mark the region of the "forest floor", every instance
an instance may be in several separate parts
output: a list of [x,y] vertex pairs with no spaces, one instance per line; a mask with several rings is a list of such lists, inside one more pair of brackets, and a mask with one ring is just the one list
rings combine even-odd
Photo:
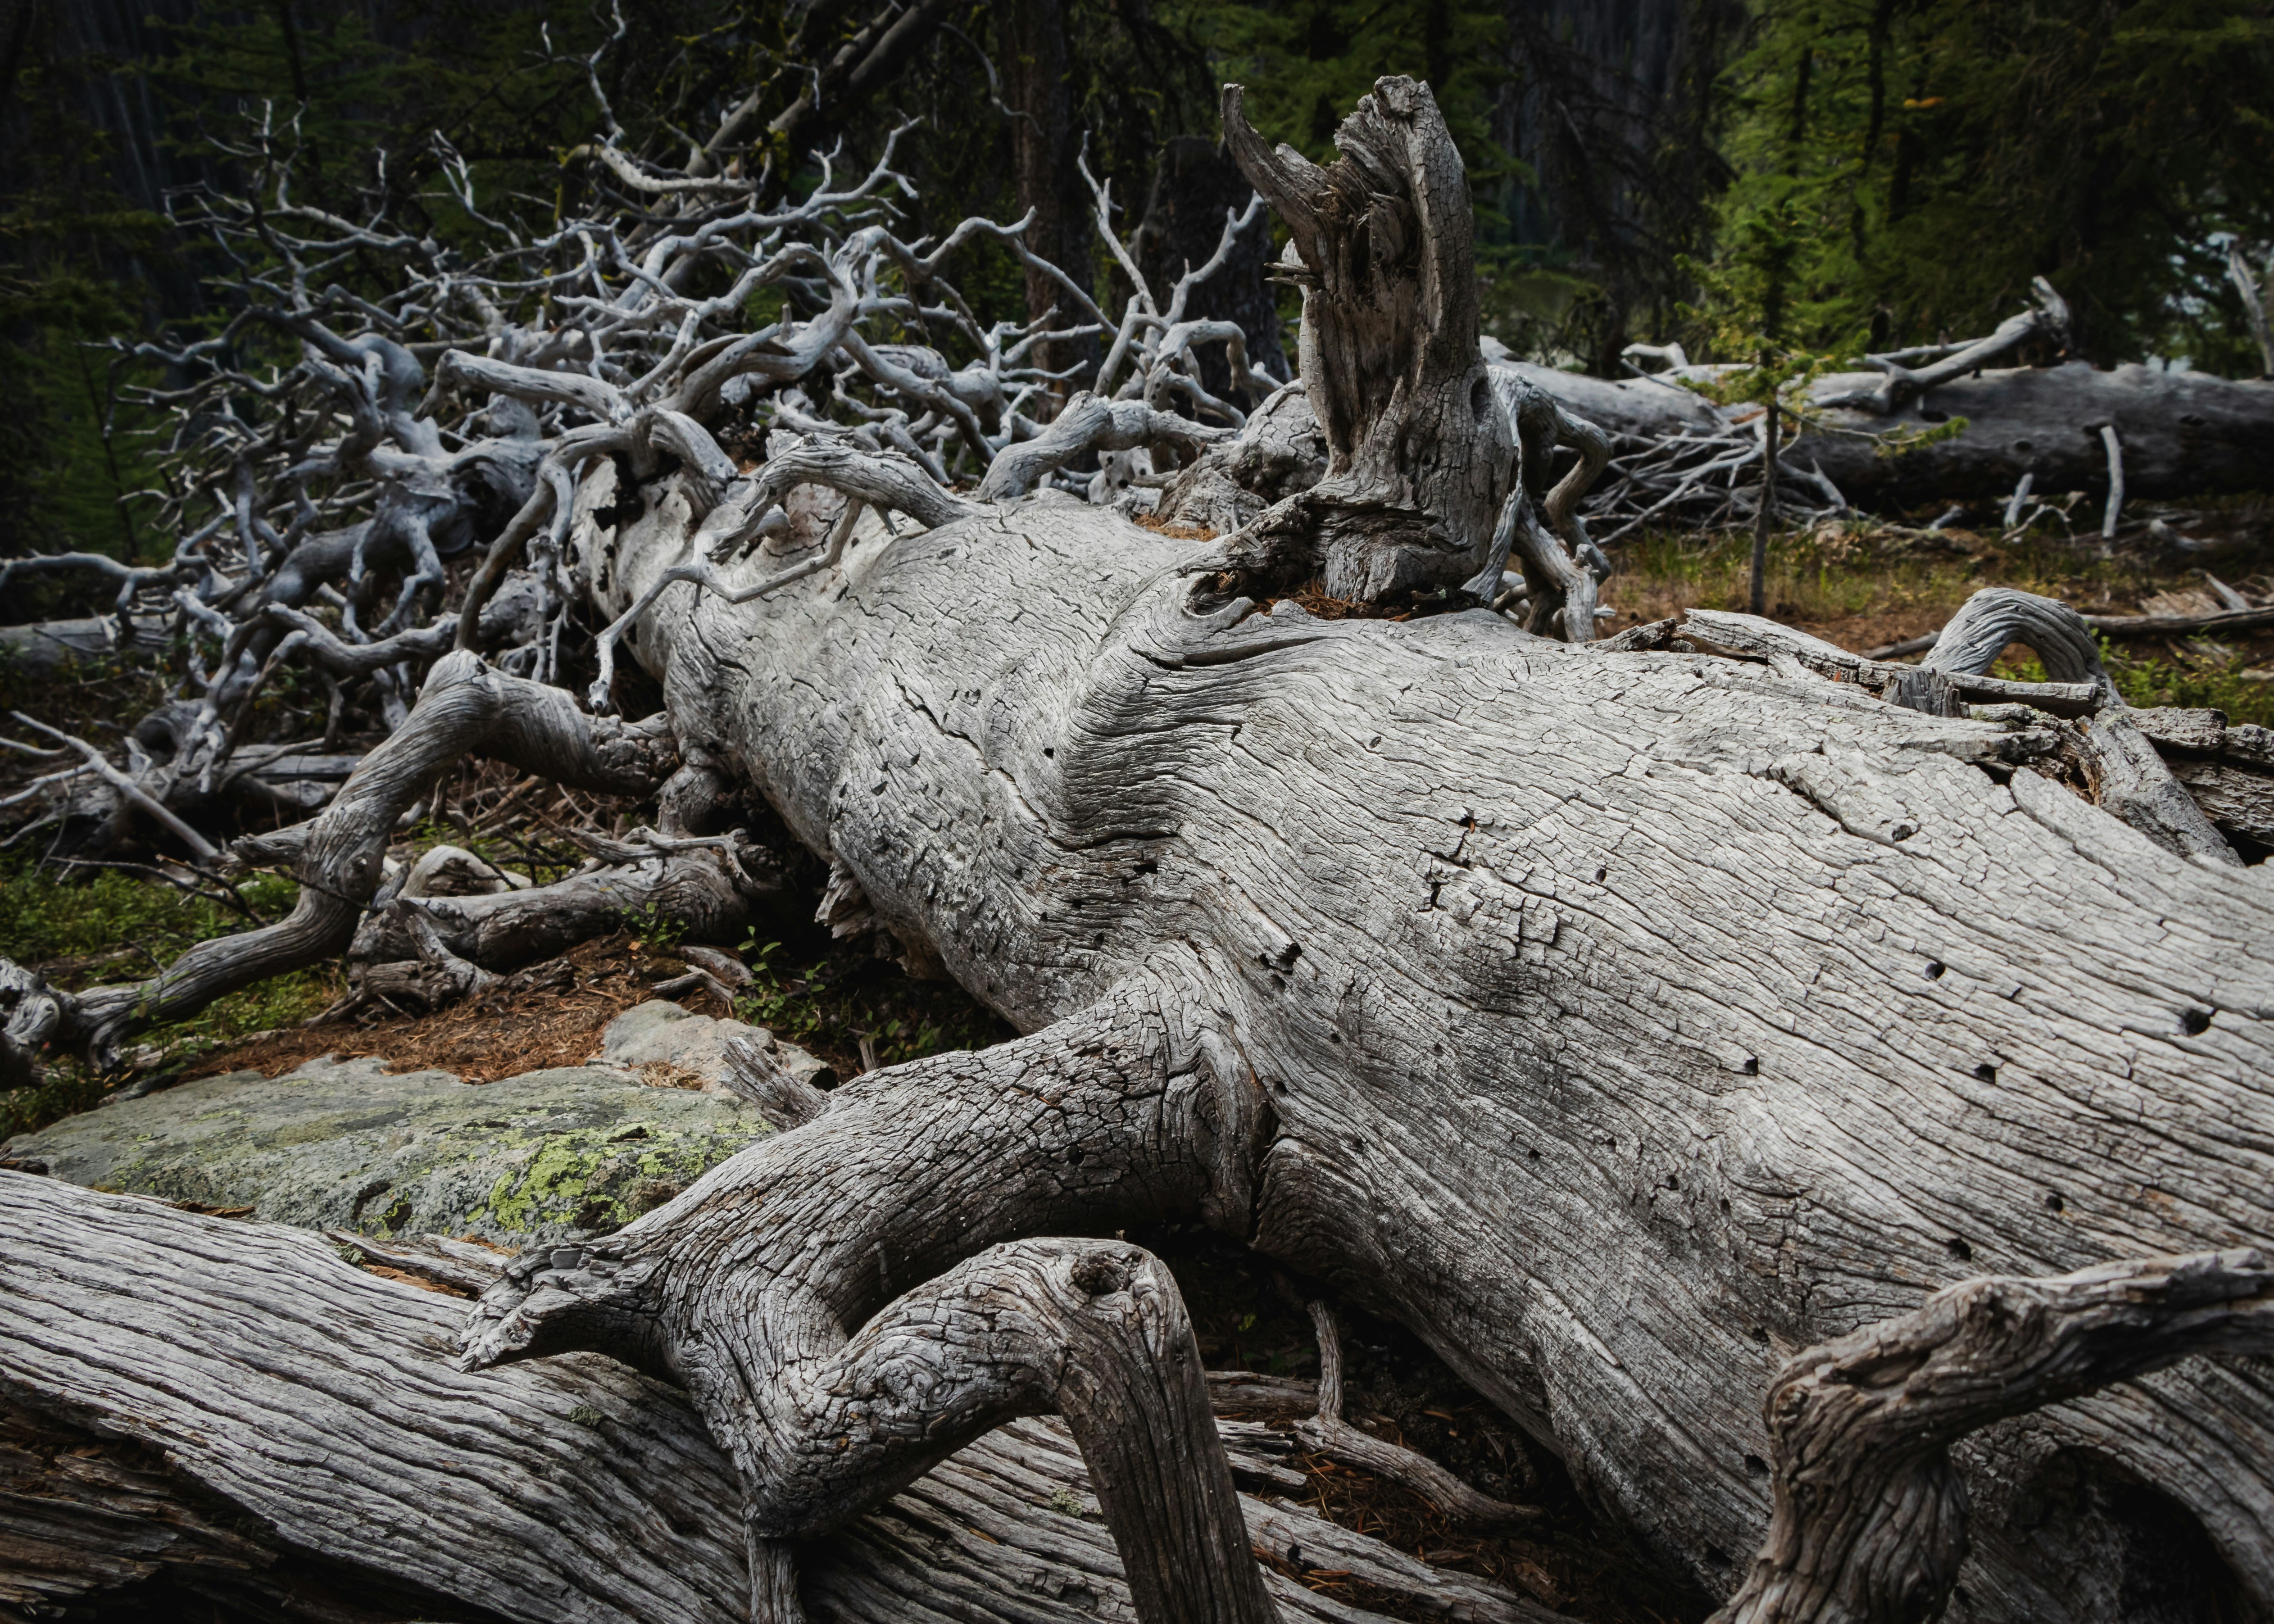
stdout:
[[[1463,1538],[1410,1492],[1318,1458],[1301,1460],[1318,1510],[1433,1561],[1501,1579],[1570,1617],[1608,1624],[1692,1624],[1712,1610],[1701,1593],[1653,1578],[1654,1566],[1586,1510],[1557,1462],[1399,1327],[1343,1308],[1350,1418],[1444,1462],[1487,1492],[1545,1507],[1549,1519],[1517,1538]],[[2246,499],[2170,512],[2159,535],[2137,526],[2116,545],[2038,538],[2011,544],[1974,530],[1856,521],[1776,538],[1766,585],[1768,613],[1846,647],[1868,650],[1933,630],[1976,589],[1994,583],[2026,587],[2094,613],[2204,613],[2219,607],[2205,572],[2257,602],[2274,599],[2274,500]],[[649,918],[517,980],[509,1006],[490,997],[425,1014],[389,1011],[326,1017],[347,989],[340,965],[314,964],[224,999],[192,1021],[147,1035],[137,1061],[138,1087],[249,1067],[274,1076],[320,1054],[380,1056],[396,1071],[437,1066],[477,1083],[589,1057],[607,1022],[684,968],[675,922]],[[815,1051],[843,1077],[934,1052],[1001,1041],[1012,1030],[951,982],[914,981],[864,944],[834,941],[811,920],[823,875],[793,858],[789,896],[777,915],[725,947],[752,971],[729,1012],[708,994],[687,1001],[702,1013],[735,1014]],[[0,952],[69,988],[146,976],[196,941],[282,916],[296,893],[287,879],[259,875],[222,893],[192,894],[147,865],[41,868],[39,834],[0,847]],[[1320,1290],[1235,1243],[1190,1226],[1133,1236],[1165,1258],[1183,1285],[1209,1367],[1311,1375],[1318,1358],[1305,1303]],[[581,858],[558,834],[566,819],[621,830],[653,818],[653,808],[582,800],[547,809],[503,771],[469,769],[434,817],[408,831],[393,854],[405,860],[445,839],[546,882]],[[2134,641],[2109,645],[2112,672],[2132,703],[2215,706],[2236,720],[2274,724],[2274,634],[2250,639]],[[1620,628],[1690,607],[1744,608],[1751,536],[1664,535],[1628,545],[1603,595]],[[149,669],[106,664],[37,675],[0,668],[0,705],[116,748],[123,723],[162,696]],[[122,1084],[64,1064],[41,1086],[0,1094],[0,1139],[96,1105]],[[1397,1613],[1397,1605],[1336,1574],[1298,1575],[1352,1603]],[[0,795],[26,773],[0,761]]]

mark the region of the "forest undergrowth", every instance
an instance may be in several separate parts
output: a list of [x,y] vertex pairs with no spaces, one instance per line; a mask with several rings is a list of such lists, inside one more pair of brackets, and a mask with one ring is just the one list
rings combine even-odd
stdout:
[[[1977,590],[2006,585],[2057,598],[2086,614],[2210,613],[2222,608],[2214,580],[2263,603],[2274,595],[2274,501],[2254,495],[2157,511],[2108,545],[2096,534],[1999,536],[1991,509],[1939,529],[1857,516],[1777,538],[1764,578],[1768,616],[1858,652],[1895,644],[1934,631]],[[2127,703],[2210,708],[2226,711],[2230,722],[2274,726],[2274,632],[2221,637],[2103,639],[2104,659]],[[1744,611],[1749,603],[1751,532],[1653,531],[1623,547],[1601,601],[1617,613],[1612,628],[1661,619],[1689,607]],[[2020,677],[2029,662],[2018,650],[2006,674]]]

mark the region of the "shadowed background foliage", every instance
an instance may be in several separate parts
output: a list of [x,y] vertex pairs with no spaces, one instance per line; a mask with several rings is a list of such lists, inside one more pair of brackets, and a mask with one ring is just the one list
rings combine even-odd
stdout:
[[[1612,375],[1628,341],[1683,339],[1695,356],[1749,355],[1763,339],[1832,352],[1987,330],[2042,273],[2078,312],[2082,347],[2099,365],[2155,355],[2238,376],[2256,367],[2223,254],[2231,236],[2263,254],[2274,235],[2274,139],[2263,90],[2274,80],[2274,0],[1501,0],[1185,4],[1180,0],[1005,0],[1005,4],[644,0],[591,78],[583,59],[617,27],[606,6],[527,0],[275,0],[227,7],[185,0],[8,0],[0,5],[0,551],[162,552],[136,514],[147,440],[135,410],[113,405],[114,340],[192,330],[225,314],[220,251],[169,223],[169,193],[243,179],[245,122],[267,118],[297,146],[300,199],[448,237],[478,231],[436,180],[444,142],[468,161],[501,220],[541,228],[584,181],[560,155],[601,130],[604,94],[636,150],[666,156],[741,114],[723,147],[801,192],[832,151],[848,167],[872,157],[900,119],[924,121],[905,154],[911,230],[942,229],[968,214],[1033,214],[1032,243],[1111,298],[1118,272],[1094,245],[1084,156],[1151,274],[1206,253],[1241,184],[1216,150],[1215,86],[1237,78],[1264,132],[1323,157],[1340,117],[1382,72],[1427,77],[1460,140],[1475,189],[1487,329],[1524,354]],[[984,317],[1041,313],[1050,291],[1001,255],[966,267],[964,289]],[[1217,294],[1269,365],[1291,352],[1291,310],[1249,281]]]

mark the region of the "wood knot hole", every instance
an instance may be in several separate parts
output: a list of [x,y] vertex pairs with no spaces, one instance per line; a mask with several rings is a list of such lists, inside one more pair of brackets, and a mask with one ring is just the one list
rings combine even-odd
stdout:
[[1075,1266],[1072,1276],[1074,1284],[1088,1295],[1095,1297],[1126,1290],[1130,1282],[1130,1274],[1124,1260],[1108,1254],[1099,1253],[1086,1257]]

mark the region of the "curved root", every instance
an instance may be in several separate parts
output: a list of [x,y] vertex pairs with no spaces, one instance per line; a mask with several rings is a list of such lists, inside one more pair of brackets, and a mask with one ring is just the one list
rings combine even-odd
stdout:
[[1043,433],[1032,440],[1008,446],[997,455],[975,493],[981,500],[1005,501],[1024,495],[1063,465],[1090,451],[1124,451],[1167,444],[1190,459],[1208,446],[1233,438],[1233,430],[1207,425],[1157,410],[1144,401],[1106,401],[1087,391],[1075,395]]
[[1947,1451],[1958,1439],[1989,1424],[2147,1372],[2194,1353],[2274,1350],[2274,1265],[2255,1249],[2112,1263],[2051,1280],[1985,1277],[1936,1292],[1919,1311],[1798,1354],[1773,1382],[1763,1412],[1773,1441],[1774,1510],[1771,1530],[1738,1595],[1714,1617],[1713,1624],[1890,1624],[1939,1616],[1966,1553],[1967,1500]]
[[757,1596],[782,1618],[784,1542],[834,1528],[1003,1420],[1055,1408],[1073,1425],[1127,1568],[1140,1616],[1149,1620],[1266,1620],[1273,1616],[1247,1546],[1188,1322],[1167,1270],[1127,1244],[1028,1237],[1182,1214],[1239,1224],[1247,1210],[1260,1110],[1243,1068],[1210,1062],[1211,1039],[1179,1032],[1143,998],[1127,996],[984,1053],[942,1056],[873,1074],[833,1094],[825,1113],[725,1162],[677,1199],[600,1242],[523,1257],[478,1304],[463,1338],[466,1365],[593,1346],[671,1372],[687,1385],[742,1478]]
[[273,926],[199,944],[147,982],[99,988],[78,996],[44,989],[19,991],[11,1004],[16,1013],[52,1002],[53,1016],[23,1014],[25,1037],[16,1037],[17,1013],[0,1041],[0,1066],[20,1071],[33,1064],[39,1042],[70,1045],[106,1068],[119,1041],[138,1030],[187,1018],[226,994],[279,973],[335,955],[348,946],[366,905],[379,890],[385,854],[397,820],[449,765],[468,754],[484,754],[573,787],[617,793],[652,793],[676,765],[675,747],[664,718],[636,724],[585,716],[563,690],[505,675],[463,650],[438,661],[403,726],[363,758],[329,807],[307,826],[292,868],[301,888],[292,914]]
[[2180,854],[2226,866],[2240,867],[2240,857],[2173,774],[2128,712],[2104,667],[2096,638],[2079,613],[2056,600],[2012,589],[1992,588],[1975,592],[1945,626],[1922,663],[1923,669],[1953,674],[1985,674],[2009,644],[2021,643],[2037,653],[2052,681],[2091,684],[2106,702],[2074,731],[2095,801],[2163,846]]

